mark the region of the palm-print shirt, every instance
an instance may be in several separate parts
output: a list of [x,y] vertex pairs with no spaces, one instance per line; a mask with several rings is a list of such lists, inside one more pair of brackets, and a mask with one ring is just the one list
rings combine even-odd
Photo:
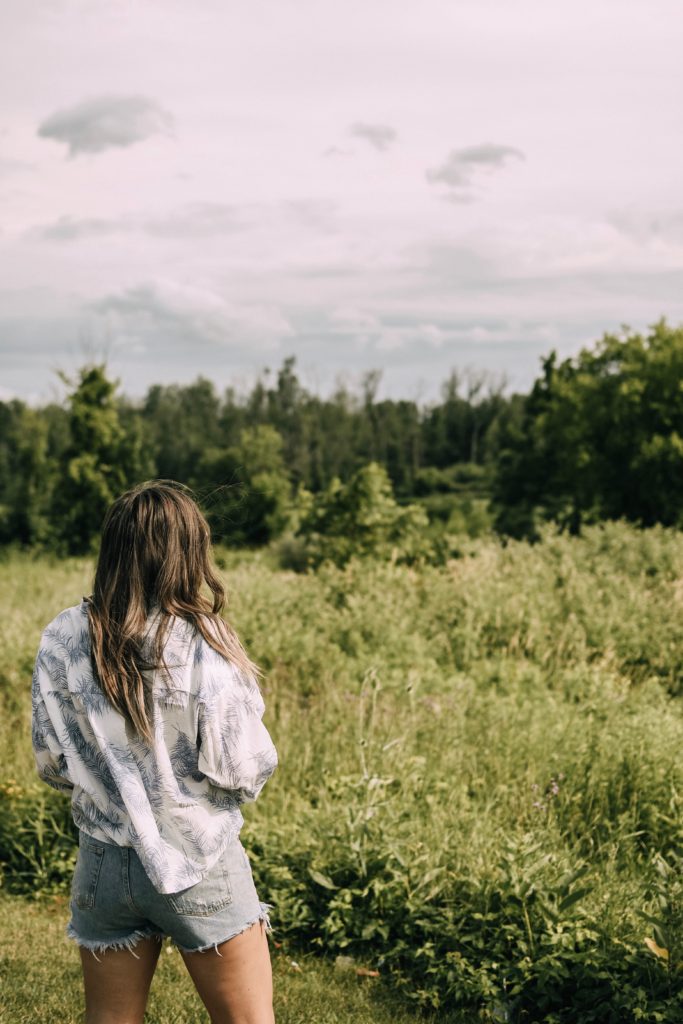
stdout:
[[[137,736],[123,715],[109,703],[93,672],[86,600],[63,611],[43,631],[33,673],[32,694],[32,740],[38,774],[52,787],[72,794],[72,816],[77,827],[96,839],[134,848],[155,888],[160,892],[176,892],[201,880],[244,824],[239,805],[255,799],[277,766],[277,753],[262,719],[265,708],[258,684],[212,648],[189,621],[172,618],[163,653],[170,672],[159,669],[143,673],[151,680],[154,746]],[[150,615],[147,638],[153,638],[154,610]]]

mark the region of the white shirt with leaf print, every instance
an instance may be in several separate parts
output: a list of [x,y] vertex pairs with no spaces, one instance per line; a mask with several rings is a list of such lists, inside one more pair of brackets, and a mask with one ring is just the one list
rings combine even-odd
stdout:
[[32,694],[32,740],[38,774],[52,787],[72,794],[72,816],[77,827],[94,838],[134,848],[157,892],[176,892],[201,880],[244,824],[239,804],[255,800],[278,763],[277,752],[262,719],[265,708],[258,684],[212,648],[187,620],[172,618],[163,652],[170,673],[151,672],[154,746],[137,737],[123,715],[111,706],[93,673],[86,600],[62,612],[43,631],[33,673]]

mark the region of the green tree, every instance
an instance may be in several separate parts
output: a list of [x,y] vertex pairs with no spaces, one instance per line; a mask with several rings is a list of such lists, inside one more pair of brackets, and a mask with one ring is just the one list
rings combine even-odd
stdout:
[[504,380],[497,380],[488,372],[469,369],[464,371],[452,371],[441,387],[441,401],[425,410],[422,426],[424,463],[442,468],[450,464],[463,462],[482,463],[487,457],[486,436],[493,423],[505,408],[508,401],[503,395]]
[[282,439],[277,430],[268,424],[242,428],[237,444],[225,449],[208,448],[200,458],[192,483],[202,496],[214,539],[247,544],[263,544],[280,534],[287,524],[291,497],[291,484],[282,453]]
[[577,356],[558,363],[555,351],[543,361],[543,371],[525,402],[522,415],[508,424],[494,483],[497,528],[509,533],[533,535],[539,520],[553,519],[576,533],[584,522],[624,517],[647,527],[657,522],[667,525],[683,525],[683,327],[671,328],[662,317],[646,336],[623,329],[621,336],[608,333],[591,349],[583,349]]
[[52,475],[48,450],[49,424],[39,410],[31,409],[18,399],[0,404],[0,543],[17,542],[23,546],[45,542],[50,534],[49,510]]
[[92,549],[100,530],[106,509],[118,494],[139,480],[143,474],[143,468],[140,432],[132,425],[128,434],[122,425],[115,395],[117,384],[107,379],[105,365],[92,365],[81,368],[76,383],[60,373],[61,378],[74,389],[68,399],[70,441],[63,454],[58,483],[53,497],[52,512],[61,547],[69,553],[84,553]]
[[188,483],[194,474],[196,465],[206,448],[220,446],[223,440],[220,417],[220,401],[215,392],[212,382],[200,376],[189,385],[155,385],[150,388],[145,398],[141,412],[146,441],[154,457],[154,472],[158,477],[169,478]]

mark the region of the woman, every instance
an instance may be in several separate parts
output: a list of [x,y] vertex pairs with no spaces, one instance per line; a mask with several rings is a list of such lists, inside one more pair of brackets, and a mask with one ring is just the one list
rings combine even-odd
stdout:
[[105,518],[92,595],[59,614],[42,633],[32,684],[33,745],[39,777],[54,788],[71,793],[73,818],[79,830],[79,851],[73,879],[67,935],[80,946],[85,988],[86,1024],[130,1024],[141,1021],[164,934],[175,941],[213,1023],[273,1024],[272,979],[267,937],[269,904],[259,902],[246,853],[239,838],[242,802],[254,801],[277,765],[277,754],[262,720],[264,705],[256,679],[259,672],[222,616],[225,591],[211,563],[209,526],[187,490],[171,481],[151,481],[129,491],[114,501]]

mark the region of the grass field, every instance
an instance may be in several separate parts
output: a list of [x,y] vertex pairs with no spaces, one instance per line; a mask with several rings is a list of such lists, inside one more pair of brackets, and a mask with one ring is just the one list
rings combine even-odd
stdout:
[[[219,553],[232,598],[229,615],[265,674],[266,721],[280,753],[280,767],[254,806],[247,809],[244,836],[262,899],[276,905],[273,919],[283,944],[276,957],[279,1021],[414,1020],[419,1006],[435,1010],[438,1021],[541,1022],[545,1024],[683,1020],[683,890],[678,856],[683,848],[683,712],[683,537],[663,528],[640,532],[619,523],[590,528],[581,539],[547,533],[536,546],[485,539],[465,542],[460,556],[441,569],[352,562],[343,570],[325,567],[310,576],[278,571],[262,556]],[[0,850],[6,894],[2,912],[26,932],[18,962],[4,952],[15,1001],[11,1020],[20,1020],[22,992],[42,991],[65,1001],[55,1019],[74,1020],[74,958],[66,948],[63,973],[28,964],[43,927],[62,928],[63,906],[48,899],[64,893],[73,861],[67,806],[60,796],[35,787],[28,729],[30,676],[40,631],[50,618],[88,592],[92,565],[84,559],[55,562],[12,553],[0,565],[0,739],[5,756],[0,769]],[[167,956],[149,1020],[195,1021],[177,956]],[[380,981],[341,975],[331,964],[339,954],[380,973]],[[304,956],[309,966],[298,975],[287,963]]]
[[[63,924],[67,912],[65,896],[33,903],[19,898],[3,897],[0,902],[3,927],[0,931],[0,978],[3,993],[0,1008],[0,1024],[77,1024],[83,1019],[81,969],[76,946],[65,938]],[[386,985],[376,979],[359,977],[310,955],[298,955],[296,960],[274,949],[272,953],[276,1018],[279,1024],[348,1024],[424,1024],[425,1018],[407,1009]],[[161,955],[150,994],[147,1017],[148,1024],[208,1024],[209,1018],[201,1005],[179,955],[171,945],[166,945]]]

